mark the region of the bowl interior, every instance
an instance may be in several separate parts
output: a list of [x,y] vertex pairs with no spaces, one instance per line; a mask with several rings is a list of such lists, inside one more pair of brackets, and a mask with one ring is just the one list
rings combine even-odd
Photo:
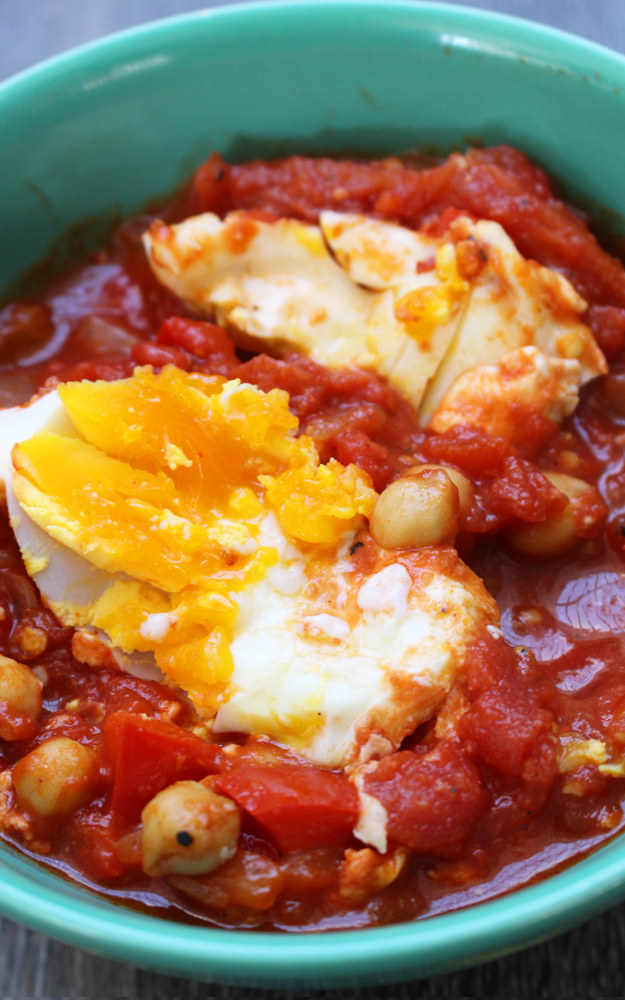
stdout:
[[[282,3],[218,8],[137,29],[54,60],[1,86],[0,213],[4,230],[0,248],[0,292],[7,290],[62,237],[65,248],[93,241],[111,221],[171,192],[213,148],[238,159],[302,152],[397,153],[420,147],[442,152],[471,143],[511,142],[565,182],[568,195],[609,209],[613,228],[625,232],[625,186],[622,182],[622,123],[625,112],[625,62],[613,53],[547,29],[473,10],[426,3]],[[618,839],[597,854],[541,884],[465,911],[409,925],[328,935],[281,936],[191,928],[111,906],[3,848],[0,853],[1,909],[8,915],[89,949],[171,972],[256,985],[286,984],[335,985],[395,980],[455,968],[537,940],[625,896],[625,840]]]

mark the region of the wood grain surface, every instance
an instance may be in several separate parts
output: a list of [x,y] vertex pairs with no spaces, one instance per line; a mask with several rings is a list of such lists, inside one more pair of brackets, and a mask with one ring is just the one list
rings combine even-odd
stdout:
[[[340,996],[348,1000],[402,1000],[414,997],[499,997],[503,998],[574,997],[623,997],[625,993],[625,904],[570,932],[518,954],[465,971],[385,988],[294,992],[223,987],[144,971],[124,964],[89,955],[3,919],[0,923],[0,996],[7,1000],[85,998],[125,998],[143,1000],[289,1000],[304,996],[313,1000]],[[141,22],[213,5],[177,0],[0,0],[0,80],[66,49]],[[549,24],[625,52],[625,0],[465,0],[456,5],[486,8]]]

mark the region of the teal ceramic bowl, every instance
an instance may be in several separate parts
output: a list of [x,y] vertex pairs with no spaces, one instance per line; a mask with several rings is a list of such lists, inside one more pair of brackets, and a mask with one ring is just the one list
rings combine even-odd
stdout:
[[[349,1],[285,3],[220,8],[146,26],[71,53],[11,80],[0,88],[1,147],[0,152],[0,290],[7,290],[69,230],[94,237],[89,220],[111,221],[174,189],[213,148],[234,157],[295,152],[398,152],[417,147],[453,148],[472,141],[515,143],[562,181],[571,197],[609,209],[612,226],[625,232],[625,186],[622,181],[622,135],[625,116],[625,60],[592,44],[523,22],[449,5]],[[8,916],[90,951],[179,975],[259,986],[338,986],[396,981],[459,968],[528,945],[590,916],[625,896],[625,836],[568,869],[521,891],[451,914],[391,927],[335,933],[281,935],[191,927],[143,915],[103,901],[2,846],[0,853],[0,910]]]

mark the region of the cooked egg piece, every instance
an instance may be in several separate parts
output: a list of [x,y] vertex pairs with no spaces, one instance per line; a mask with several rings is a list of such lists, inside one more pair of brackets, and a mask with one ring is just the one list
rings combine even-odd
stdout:
[[[179,643],[191,641],[196,624],[211,622],[214,629],[226,627],[236,613],[228,593],[261,577],[277,556],[257,545],[258,524],[278,504],[277,516],[285,518],[286,530],[312,544],[329,545],[359,524],[376,499],[364,473],[333,461],[322,467],[311,440],[293,435],[297,422],[288,409],[288,396],[277,389],[267,393],[238,382],[186,374],[171,367],[156,375],[149,369],[137,369],[132,378],[116,382],[70,383],[59,388],[52,402],[25,408],[27,432],[10,437],[12,470],[7,477],[14,527],[28,567],[57,616],[71,624],[102,628],[124,651],[150,649],[150,637],[141,632],[142,608],[150,615],[175,611]],[[61,551],[68,575],[50,569],[51,553]],[[60,405],[69,434],[52,430],[51,412],[57,423]],[[13,428],[22,411],[18,408],[3,415]],[[181,463],[171,461],[172,450],[193,456]],[[288,504],[281,499],[287,489]]]
[[[136,580],[123,573],[109,573],[87,560],[84,555],[64,545],[31,518],[18,500],[14,488],[15,469],[11,457],[12,451],[16,446],[42,432],[58,434],[69,440],[80,442],[78,432],[59,396],[58,389],[32,399],[29,404],[0,410],[0,475],[4,489],[10,523],[21,552],[27,571],[39,589],[46,603],[62,622],[73,626],[90,625],[100,601],[106,601],[116,587],[125,587],[127,593],[142,589]],[[150,595],[147,589],[142,599]]]
[[442,433],[457,425],[467,424],[480,427],[491,435],[505,438],[525,452],[535,450],[578,405],[581,374],[579,361],[551,357],[534,346],[520,348],[507,354],[496,364],[472,368],[458,376],[444,395],[430,422],[430,426],[434,431]]
[[[434,548],[400,554],[379,550],[364,533],[364,546],[352,547],[376,496],[356,467],[320,464],[311,442],[295,437],[285,395],[221,381],[218,386],[175,370],[138,369],[132,378],[111,383],[71,383],[26,407],[0,413],[0,434],[6,442],[2,458],[13,527],[28,570],[60,621],[106,636],[123,668],[144,672],[149,656],[170,683],[184,689],[214,730],[272,736],[321,766],[340,767],[386,754],[437,709],[464,668],[467,647],[497,616],[496,605],[452,549]],[[195,550],[174,545],[182,517],[192,524],[216,512],[246,531],[251,545],[214,554],[209,537],[210,568],[198,577]],[[145,509],[148,487],[156,512],[153,526],[162,561],[168,552],[177,569],[157,579],[149,544],[136,544],[136,506]],[[202,466],[213,470],[222,460],[221,481],[198,492]],[[191,464],[171,463],[170,445],[189,456]],[[59,439],[64,441],[64,475],[57,476]],[[206,408],[204,431],[197,411]],[[154,422],[157,402],[162,419]]]
[[391,223],[353,213],[342,213],[331,211],[320,212],[319,225],[324,239],[337,263],[358,285],[377,291],[382,291],[413,281],[418,274],[420,284],[424,286],[438,285],[435,264],[441,241],[431,236]]
[[[243,212],[230,213],[223,221],[209,212],[172,226],[154,222],[144,239],[150,263],[158,279],[197,312],[210,316],[229,329],[238,342],[264,342],[279,351],[292,346],[330,368],[354,365],[378,371],[416,407],[453,334],[457,315],[468,286],[463,281],[452,281],[453,261],[435,261],[441,242],[390,224],[348,216],[353,232],[357,220],[367,228],[367,248],[380,245],[368,271],[361,265],[356,279],[344,267],[347,252],[340,243],[339,224],[342,216],[325,212],[322,228],[290,219],[262,222]],[[401,260],[402,271],[394,278],[393,264]],[[416,271],[417,262],[428,265],[421,274]],[[362,277],[374,284],[361,288]],[[382,275],[392,274],[384,285]]]
[[423,722],[433,716],[463,672],[468,645],[498,619],[497,605],[452,549],[427,549],[402,554],[382,552],[369,540],[365,572],[347,555],[302,563],[301,583],[295,593],[270,571],[264,580],[241,597],[241,614],[235,626],[230,649],[234,666],[230,686],[216,715],[215,732],[265,733],[287,744],[319,766],[342,767],[380,757],[394,749]]
[[[457,218],[442,238],[359,215],[322,211],[319,226],[307,225],[288,218],[267,224],[239,211],[222,220],[208,213],[172,226],[154,223],[144,241],[155,276],[193,309],[226,325],[236,340],[250,336],[279,350],[290,346],[331,367],[352,364],[375,370],[420,411],[422,425],[428,425],[459,378],[474,369],[495,365],[514,352],[531,347],[564,364],[550,367],[558,375],[550,381],[553,394],[545,405],[552,414],[569,414],[575,388],[608,369],[589,329],[580,321],[586,305],[563,276],[522,257],[498,223]],[[464,380],[461,393],[468,396],[472,382]],[[545,396],[544,378],[540,374],[540,393]]]
[[[11,457],[13,447],[42,430],[48,430],[76,437],[76,431],[56,391],[52,391],[35,398],[28,404],[0,410],[0,476],[6,504],[13,531],[24,556],[27,570],[36,581],[49,570],[51,555],[62,547],[37,526],[19,506],[13,488],[14,469]],[[55,573],[50,574],[52,590],[58,593],[63,592],[64,584],[57,565]],[[92,589],[85,580],[86,592]],[[84,560],[79,560],[82,568]]]
[[7,481],[12,477],[13,471],[11,452],[14,445],[36,433],[43,427],[70,435],[73,431],[73,426],[55,390],[33,398],[29,403],[0,410],[0,496],[4,502]]
[[421,405],[421,421],[425,424],[431,420],[456,380],[466,372],[488,365],[495,365],[512,352],[533,345],[548,357],[579,363],[579,386],[607,371],[607,364],[590,330],[580,319],[587,305],[563,276],[522,257],[501,226],[489,221],[474,222],[462,217],[454,222],[451,229],[458,248],[465,241],[478,248],[485,262],[472,282],[470,303],[464,311],[448,350],[428,388]]

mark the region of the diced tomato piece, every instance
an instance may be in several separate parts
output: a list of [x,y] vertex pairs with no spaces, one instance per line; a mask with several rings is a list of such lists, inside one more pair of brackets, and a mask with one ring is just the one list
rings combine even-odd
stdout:
[[342,846],[347,843],[358,817],[358,799],[353,787],[345,776],[307,766],[243,766],[221,775],[214,781],[216,790],[229,796],[261,826],[283,852],[333,846]]
[[185,351],[174,345],[163,345],[142,341],[132,347],[132,360],[139,365],[151,365],[156,369],[160,369],[167,365],[173,365],[182,370],[188,370],[190,366],[190,359]]
[[459,466],[469,477],[482,478],[493,478],[502,474],[506,459],[514,454],[514,447],[507,441],[498,437],[494,437],[480,428],[467,425],[458,425],[442,433],[428,433],[423,448],[425,457],[430,461],[446,463]]
[[540,736],[549,730],[553,721],[552,714],[539,707],[533,697],[514,682],[501,681],[480,695],[460,721],[460,736],[474,743],[481,758],[499,772],[509,775],[521,775],[526,761]]
[[466,683],[474,697],[491,688],[493,684],[509,676],[516,670],[517,658],[515,652],[505,641],[502,637],[497,637],[486,633],[467,647],[465,674]]
[[223,761],[223,751],[217,746],[206,742],[185,729],[166,721],[138,716],[124,712],[115,712],[107,718],[104,727],[106,753],[112,769],[113,783],[111,810],[116,818],[132,823],[139,820],[142,809],[160,791],[179,780],[198,780],[219,770]]
[[461,748],[445,740],[424,756],[408,751],[397,752],[382,759],[374,771],[366,776],[364,783],[365,791],[380,801],[388,814],[388,834],[390,839],[417,852],[447,855],[451,848],[459,847],[467,838],[485,807],[486,801],[479,772]]
[[166,320],[158,331],[157,344],[178,348],[199,359],[210,359],[212,368],[220,372],[222,367],[229,368],[237,363],[234,345],[222,328],[210,322],[190,320],[182,317],[175,316]]
[[353,430],[336,435],[332,442],[338,460],[346,465],[352,462],[370,475],[375,489],[381,491],[385,488],[392,474],[393,462],[388,450],[383,446],[370,439],[368,435],[358,430]]
[[236,373],[237,377],[252,383],[266,392],[278,387],[289,393],[291,410],[302,420],[323,408],[331,397],[330,385],[331,377],[329,370],[305,357],[297,354],[290,354],[284,359],[276,359],[264,354],[260,354],[239,365]]
[[511,456],[505,460],[503,473],[489,488],[485,500],[487,506],[504,520],[515,519],[531,523],[541,522],[549,516],[562,510],[566,503],[566,499],[541,472],[534,464],[516,456]]

